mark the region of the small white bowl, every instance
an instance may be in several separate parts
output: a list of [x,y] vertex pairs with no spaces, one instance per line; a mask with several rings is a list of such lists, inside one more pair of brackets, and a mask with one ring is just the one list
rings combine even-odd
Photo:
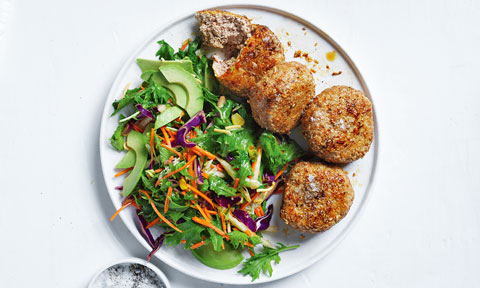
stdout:
[[124,265],[137,264],[142,265],[148,268],[154,272],[158,277],[161,282],[163,282],[163,287],[167,288],[171,288],[170,284],[167,278],[163,272],[154,265],[153,264],[142,259],[131,257],[133,258],[128,258],[117,261],[106,266],[102,269],[93,277],[88,286],[88,288],[93,288],[97,286],[94,286],[97,280],[99,280],[98,277],[109,268],[115,266],[120,265]]

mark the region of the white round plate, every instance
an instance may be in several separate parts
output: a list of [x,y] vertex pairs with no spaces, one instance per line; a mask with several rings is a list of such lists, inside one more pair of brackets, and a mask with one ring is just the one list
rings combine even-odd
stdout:
[[[255,23],[266,25],[277,35],[284,45],[287,61],[295,60],[306,64],[314,73],[317,93],[328,87],[335,85],[347,85],[363,91],[370,98],[369,92],[357,68],[339,45],[318,28],[302,18],[280,10],[262,6],[244,5],[216,7],[249,16]],[[347,216],[339,223],[326,232],[313,235],[302,233],[286,226],[278,216],[281,199],[277,196],[272,199],[275,204],[275,214],[271,224],[278,226],[278,232],[264,232],[265,237],[273,243],[280,242],[289,245],[301,245],[297,249],[280,254],[282,261],[277,265],[273,265],[273,274],[271,278],[263,275],[253,283],[269,282],[297,273],[323,258],[330,251],[343,239],[365,206],[373,180],[378,152],[378,130],[375,126],[375,139],[369,152],[364,158],[345,166],[343,170],[347,171],[355,190],[355,200]],[[113,111],[111,103],[121,96],[127,83],[131,83],[131,87],[138,87],[141,83],[140,76],[141,72],[135,61],[136,58],[154,59],[158,46],[157,41],[164,39],[176,49],[188,38],[194,38],[193,34],[197,29],[193,12],[166,27],[161,28],[138,49],[126,62],[116,78],[106,101],[100,132],[100,153],[103,172],[108,191],[115,207],[119,208],[123,199],[119,191],[113,188],[122,185],[123,177],[114,178],[115,171],[114,167],[124,155],[112,149],[109,139],[117,126],[118,117],[110,117]],[[196,260],[190,252],[182,247],[163,247],[154,255],[172,267],[190,276],[205,280],[228,284],[252,284],[250,277],[245,277],[237,273],[240,267],[229,270],[217,270],[207,267]],[[119,215],[132,233],[149,252],[150,248],[136,227],[137,221],[133,209],[127,209]],[[335,61],[328,61],[325,54],[330,51],[336,51],[337,55]],[[305,144],[298,130],[291,134],[301,145]],[[308,54],[308,56],[293,58],[296,49]],[[340,76],[331,74],[340,71]]]

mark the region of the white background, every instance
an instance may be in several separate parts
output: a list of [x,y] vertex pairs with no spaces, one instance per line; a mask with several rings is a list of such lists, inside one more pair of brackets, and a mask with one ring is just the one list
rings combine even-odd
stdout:
[[[360,69],[371,91],[378,119],[380,156],[372,197],[358,224],[334,252],[302,273],[261,287],[365,287],[478,287],[480,280],[480,180],[477,167],[480,156],[480,2],[470,1],[297,1],[256,1],[300,15],[324,30],[344,48]],[[101,114],[106,96],[114,78],[128,56],[157,28],[176,19],[188,10],[223,4],[219,1],[119,1],[28,1],[0,0],[0,225],[0,287],[84,287],[99,268],[110,262],[129,256],[144,257],[146,251],[133,237],[119,219],[112,223],[107,219],[115,212],[104,184],[99,158],[98,138]],[[215,287],[219,286],[193,279],[154,261],[164,271],[174,287]]]

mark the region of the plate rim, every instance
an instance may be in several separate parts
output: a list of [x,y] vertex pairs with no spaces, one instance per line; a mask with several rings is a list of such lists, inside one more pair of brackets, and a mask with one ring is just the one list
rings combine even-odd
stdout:
[[[165,23],[151,33],[130,55],[125,61],[118,73],[117,73],[106,98],[102,115],[102,119],[99,136],[99,145],[100,161],[103,175],[109,197],[116,210],[122,206],[112,196],[111,191],[112,187],[108,187],[107,180],[106,166],[102,147],[107,138],[104,139],[106,128],[106,119],[110,118],[109,111],[110,104],[108,101],[116,92],[116,88],[120,83],[120,78],[130,66],[130,64],[142,50],[156,39],[157,35],[162,33],[171,27],[193,16],[195,12],[200,10],[221,9],[245,9],[260,10],[280,15],[291,19],[303,25],[319,35],[335,49],[342,57],[351,69],[359,82],[364,93],[372,103],[373,108],[374,130],[374,144],[369,153],[373,153],[373,160],[371,172],[365,191],[365,195],[359,205],[357,210],[347,225],[323,251],[307,262],[304,262],[287,272],[276,277],[262,277],[253,282],[249,281],[241,282],[230,281],[226,282],[218,282],[211,278],[207,278],[200,274],[193,274],[169,261],[168,257],[160,257],[157,253],[155,257],[172,268],[191,277],[214,283],[219,283],[233,285],[247,285],[265,283],[279,280],[302,271],[324,258],[340,244],[350,232],[364,212],[371,197],[375,181],[378,162],[379,150],[379,145],[378,124],[374,101],[363,77],[358,68],[342,47],[326,33],[308,20],[290,12],[270,6],[253,4],[227,4],[198,9],[190,9],[184,13],[176,20],[170,23]],[[126,214],[118,214],[129,231],[146,250],[150,252],[150,247],[146,241],[137,230],[132,230],[135,226],[126,221]]]

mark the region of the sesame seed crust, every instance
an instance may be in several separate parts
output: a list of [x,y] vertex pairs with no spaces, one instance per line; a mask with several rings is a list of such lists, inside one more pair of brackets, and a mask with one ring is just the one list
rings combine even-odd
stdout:
[[280,212],[280,216],[283,221],[294,228],[304,232],[312,233],[321,232],[327,230],[340,221],[348,212],[353,202],[354,196],[354,191],[347,176],[341,168],[334,167],[330,167],[320,163],[308,162],[299,162],[293,167],[286,180],[282,207]]
[[298,124],[303,111],[307,105],[313,98],[315,94],[315,83],[312,74],[306,66],[293,60],[292,62],[285,62],[277,65],[267,72],[261,80],[257,83],[256,88],[249,102],[252,109],[252,114],[256,122],[262,127],[276,133],[288,134]]
[[373,138],[373,115],[372,104],[368,98],[360,91],[346,86],[334,86],[323,91],[308,105],[302,118],[303,133],[308,142],[310,147],[315,154],[326,161],[333,163],[349,163],[361,158],[369,151]]

